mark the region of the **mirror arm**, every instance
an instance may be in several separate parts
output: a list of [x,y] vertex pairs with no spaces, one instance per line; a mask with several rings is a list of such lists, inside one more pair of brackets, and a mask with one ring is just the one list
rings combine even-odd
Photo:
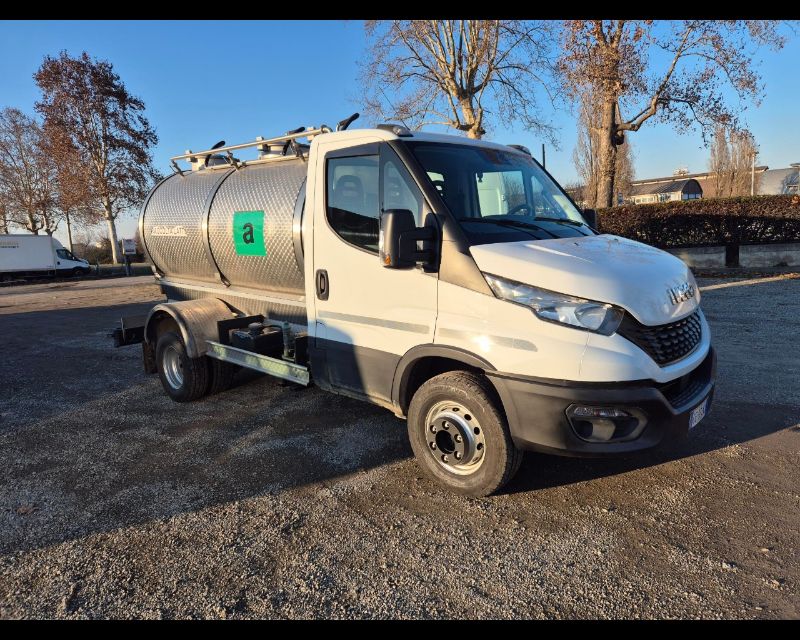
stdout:
[[404,248],[403,255],[411,260],[428,264],[432,262],[436,256],[433,247],[417,251],[416,246],[417,241],[428,242],[433,242],[436,238],[436,232],[434,228],[430,227],[419,227],[411,231],[406,231],[400,235],[400,240],[401,244]]

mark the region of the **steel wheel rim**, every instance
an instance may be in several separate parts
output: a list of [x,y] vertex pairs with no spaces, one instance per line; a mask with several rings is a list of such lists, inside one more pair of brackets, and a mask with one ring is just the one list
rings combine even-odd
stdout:
[[173,346],[168,346],[164,352],[163,359],[163,370],[168,383],[174,389],[178,390],[183,386],[184,376],[181,356],[177,349]]
[[427,413],[425,422],[423,435],[427,451],[441,468],[456,475],[468,475],[476,472],[482,465],[485,458],[486,448],[483,429],[475,415],[461,403],[452,401],[441,401],[434,404]]

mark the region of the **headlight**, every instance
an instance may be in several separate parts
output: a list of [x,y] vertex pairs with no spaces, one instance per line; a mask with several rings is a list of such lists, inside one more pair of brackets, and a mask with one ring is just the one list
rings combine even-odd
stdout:
[[484,273],[485,278],[496,297],[530,307],[539,319],[611,336],[617,329],[623,318],[623,311],[612,305],[574,297],[542,289]]

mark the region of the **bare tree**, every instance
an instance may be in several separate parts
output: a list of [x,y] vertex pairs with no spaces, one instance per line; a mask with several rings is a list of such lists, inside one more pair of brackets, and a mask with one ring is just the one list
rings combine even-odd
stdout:
[[[599,107],[599,182],[597,202],[604,207],[612,205],[615,188],[617,149],[624,141],[626,133],[637,131],[652,117],[674,124],[680,130],[688,130],[698,124],[704,134],[719,122],[737,129],[739,113],[746,102],[759,103],[763,88],[754,63],[754,53],[763,45],[779,50],[785,41],[776,21],[759,20],[737,21],[686,20],[682,21],[575,20],[566,22],[562,35],[563,55],[559,64],[562,79],[575,98],[589,89],[596,95]],[[723,89],[728,86],[740,100],[729,100]]]
[[60,130],[69,140],[75,152],[74,163],[82,163],[89,168],[87,179],[92,199],[98,203],[108,227],[114,264],[119,262],[119,250],[115,223],[118,216],[142,201],[156,176],[152,163],[151,149],[157,142],[157,136],[144,114],[145,105],[142,100],[129,92],[109,61],[91,59],[86,52],[74,59],[63,50],[57,58],[47,56],[34,78],[43,95],[35,107],[44,117],[48,130]]
[[[582,201],[590,207],[604,207],[604,203],[598,201],[600,177],[600,159],[599,155],[601,131],[598,105],[591,92],[589,90],[581,96],[578,121],[578,137],[573,153],[573,163],[584,184],[580,193]],[[617,150],[615,162],[615,193],[622,195],[623,199],[630,194],[631,184],[634,179],[633,152],[629,142]]]
[[710,151],[709,170],[712,174],[716,197],[726,197],[747,195],[751,194],[751,187],[757,190],[759,176],[753,176],[753,167],[754,159],[758,154],[758,147],[752,134],[744,130],[731,130],[719,124],[715,129]]
[[722,125],[716,125],[710,148],[710,154],[708,166],[711,174],[715,190],[714,197],[724,197],[730,194],[730,176],[729,172],[730,162],[730,153],[726,128]]
[[34,234],[44,231],[50,235],[56,230],[61,219],[55,200],[56,182],[56,168],[52,157],[46,152],[42,129],[37,122],[17,109],[7,108],[0,111],[0,191],[3,195],[8,221],[24,228]]
[[73,239],[73,246],[70,250],[80,257],[86,258],[88,253],[95,243],[97,236],[97,229],[98,228],[86,225],[78,228],[74,234]]
[[543,80],[550,64],[548,54],[552,26],[547,23],[499,20],[393,20],[367,22],[366,29],[371,45],[362,72],[367,109],[377,117],[401,120],[416,128],[432,124],[451,126],[471,138],[481,138],[493,117],[504,123],[519,121],[528,129],[552,137],[552,127],[540,116],[536,94],[553,90]]
[[735,130],[730,133],[731,156],[731,196],[751,195],[751,189],[757,194],[759,176],[754,175],[753,167],[758,155],[758,147],[752,134],[745,130]]
[[586,184],[581,181],[572,181],[564,184],[564,189],[579,207],[589,207],[594,206],[592,202],[588,200],[588,192]]
[[56,168],[56,203],[66,225],[69,249],[73,251],[73,238],[72,229],[74,225],[91,226],[101,223],[104,217],[93,196],[91,188],[91,174],[87,165],[78,161],[80,154],[63,130],[52,126],[45,126],[45,136],[47,153],[53,158]]
[[10,222],[8,218],[7,209],[5,202],[3,200],[3,195],[0,191],[0,234],[9,234],[10,232],[9,228]]

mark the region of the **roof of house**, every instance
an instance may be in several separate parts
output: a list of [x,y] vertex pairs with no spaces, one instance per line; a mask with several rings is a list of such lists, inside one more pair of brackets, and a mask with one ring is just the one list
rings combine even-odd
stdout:
[[769,170],[763,173],[760,177],[758,187],[759,193],[766,195],[786,193],[786,186],[791,185],[797,185],[800,180],[800,176],[797,168],[791,167],[790,168]]
[[683,178],[679,179],[674,179],[668,182],[660,183],[649,181],[644,184],[633,182],[629,196],[637,196],[654,194],[683,192],[688,184],[693,181],[696,184],[698,189],[702,190],[699,184],[695,179],[689,178]]
[[[674,175],[657,178],[651,178],[635,180],[630,183],[634,186],[642,184],[670,182],[685,179],[706,179],[714,176],[713,172],[702,172],[700,173],[696,173],[686,174],[678,176]],[[769,169],[767,165],[760,165],[755,167],[756,172],[765,172]],[[654,192],[646,192],[649,193],[656,193]]]

